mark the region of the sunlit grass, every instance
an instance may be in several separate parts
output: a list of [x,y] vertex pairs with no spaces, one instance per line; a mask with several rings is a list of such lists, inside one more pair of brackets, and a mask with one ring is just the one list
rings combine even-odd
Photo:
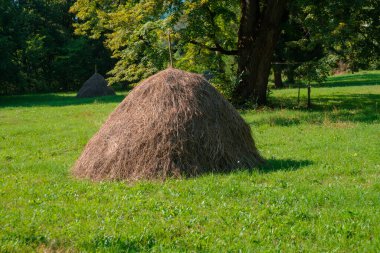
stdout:
[[312,89],[313,110],[305,110],[305,90],[302,94],[301,105],[297,105],[297,89],[274,90],[269,99],[273,106],[255,111],[243,111],[242,115],[251,126],[258,148],[268,161],[264,167],[254,171],[244,170],[227,174],[203,175],[197,178],[159,182],[143,182],[133,185],[117,182],[94,183],[73,179],[68,172],[87,142],[124,96],[79,100],[72,94],[56,94],[0,97],[0,252],[61,251],[101,251],[105,252],[130,251],[163,251],[250,252],[254,251],[359,252],[380,252],[380,123],[379,118],[380,86],[373,83],[363,84],[366,79],[361,75],[356,86],[351,76],[340,76],[330,79],[329,84],[351,79],[347,86],[327,87],[316,87]]

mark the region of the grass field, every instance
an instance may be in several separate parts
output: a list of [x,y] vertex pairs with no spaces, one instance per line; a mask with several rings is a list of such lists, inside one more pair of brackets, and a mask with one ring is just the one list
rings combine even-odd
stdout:
[[326,84],[312,89],[313,110],[304,109],[306,91],[302,90],[302,105],[296,103],[297,89],[276,90],[269,96],[274,107],[241,113],[251,126],[258,148],[269,162],[260,169],[239,171],[227,174],[211,174],[193,178],[160,182],[142,182],[131,186],[121,182],[94,183],[72,179],[69,170],[87,142],[123,97],[78,100],[71,94],[53,94],[0,97],[0,252],[94,252],[144,251],[163,252],[296,252],[380,252],[380,70],[330,78]]

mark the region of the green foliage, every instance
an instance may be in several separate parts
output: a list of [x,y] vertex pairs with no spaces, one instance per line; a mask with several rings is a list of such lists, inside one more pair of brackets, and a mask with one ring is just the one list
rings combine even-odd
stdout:
[[283,109],[263,109],[259,111],[246,111],[241,114],[251,126],[259,150],[268,160],[268,164],[259,171],[244,170],[226,174],[205,175],[195,178],[162,182],[143,182],[131,185],[120,182],[93,183],[74,179],[69,174],[69,170],[87,142],[121,100],[123,96],[78,101],[73,93],[1,97],[0,105],[0,252],[134,252],[141,251],[164,252],[240,252],[293,252],[297,251],[318,252],[378,252],[380,248],[380,198],[380,168],[378,155],[380,122],[378,101],[380,97],[379,81],[380,71],[328,78],[327,88],[314,88],[314,111],[287,109],[296,101],[297,89],[274,90],[272,101]]
[[233,60],[199,46],[197,43],[211,47],[218,43],[228,50],[236,48],[238,24],[238,2],[209,0],[205,1],[152,1],[130,1],[112,2],[100,0],[95,1],[79,0],[72,6],[71,11],[78,17],[79,21],[75,26],[77,34],[86,35],[92,38],[106,37],[105,44],[112,50],[113,56],[118,60],[114,68],[110,73],[112,75],[109,80],[113,83],[121,81],[135,82],[156,72],[167,67],[169,59],[167,35],[168,31],[172,35],[175,60],[176,67],[200,73],[211,72],[216,81],[224,81],[229,80],[231,76],[226,76],[225,72],[230,73],[234,66]]
[[82,37],[74,36],[72,27],[73,17],[68,11],[72,1],[55,0],[51,1],[34,0],[26,1],[18,1],[0,0],[0,68],[1,72],[0,83],[0,94],[7,94],[61,90],[75,90],[90,76],[93,71],[95,63],[98,63],[99,70],[104,73],[111,67],[113,62],[109,60],[109,54],[104,48],[101,41],[91,41]]
[[348,64],[350,69],[354,71],[367,68],[371,62],[378,61],[380,50],[378,42],[380,38],[379,25],[380,6],[378,1],[370,0],[329,1],[319,1],[309,0],[307,1],[295,1],[291,4],[290,11],[292,21],[302,25],[305,36],[304,37],[312,42],[307,45],[319,44],[323,46],[324,50],[324,57],[334,55],[337,57],[337,62],[340,60]]
[[[172,32],[175,66],[190,71],[207,74],[212,77],[212,81],[228,98],[236,82],[236,58],[209,50],[229,51],[237,49],[240,14],[239,1],[194,0],[188,1],[163,0],[157,1],[115,1],[98,0],[94,1],[77,0],[71,9],[79,21],[75,25],[77,34],[87,35],[93,38],[106,37],[105,43],[117,60],[115,67],[110,71],[112,84],[120,81],[135,82],[167,67],[168,61],[167,31]],[[318,81],[340,61],[348,63],[351,69],[374,67],[378,58],[378,15],[377,1],[370,0],[332,1],[291,1],[276,55],[276,61],[301,63],[284,68],[288,76],[298,74],[298,78],[305,77],[308,71],[308,77],[315,77],[314,81]],[[316,66],[318,70],[309,72]],[[330,61],[334,56],[335,62]]]
[[16,11],[13,5],[9,1],[5,0],[0,0],[0,63],[0,89],[3,89],[3,86],[5,86],[10,90],[14,89],[13,83],[18,81],[17,70],[17,64],[13,60],[13,54],[17,47],[17,42],[11,38],[18,36],[17,31],[13,29],[16,21],[12,18],[15,14]]
[[379,28],[378,20],[379,10],[378,1],[367,0],[339,1],[319,1],[309,0],[307,1],[291,1],[289,7],[288,19],[283,24],[283,32],[276,49],[275,60],[281,62],[289,62],[294,64],[279,66],[285,73],[290,83],[294,83],[295,78],[301,79],[306,78],[310,82],[314,81],[321,82],[326,76],[337,68],[339,63],[347,67],[342,71],[356,71],[359,69],[377,69],[380,50],[378,42],[380,33],[376,32]]
[[77,34],[86,34],[93,38],[106,37],[105,44],[112,50],[114,58],[119,59],[114,68],[110,73],[114,75],[110,78],[111,83],[121,81],[134,82],[155,72],[167,63],[167,47],[165,44],[165,22],[167,18],[160,19],[160,16],[164,14],[169,3],[162,1],[142,1],[138,2],[122,1],[116,3],[108,1],[93,1],[79,0],[73,5],[71,9],[82,22],[75,24]]
[[[4,94],[77,89],[93,71],[95,63],[102,74],[109,73],[109,82],[125,84],[135,82],[167,67],[169,61],[167,31],[171,32],[175,66],[184,69],[208,75],[213,83],[229,98],[238,78],[237,74],[236,57],[222,54],[237,49],[240,14],[240,2],[236,0],[156,0],[136,1],[84,0],[70,1],[54,0],[50,1],[38,0],[18,1],[0,0],[0,94]],[[287,17],[284,21],[283,30],[276,53],[276,61],[289,62],[305,62],[307,66],[293,65],[283,69],[289,77],[322,61],[332,68],[331,57],[336,58],[334,63],[343,62],[353,71],[369,68],[375,69],[379,67],[379,1],[371,0],[327,1],[297,0],[289,2]],[[301,68],[295,73],[297,67]]]
[[330,73],[331,67],[326,60],[327,59],[320,59],[322,60],[314,61],[310,61],[303,64],[298,67],[295,71],[296,75],[303,81],[304,81],[308,84],[311,84],[312,82],[323,83],[327,78]]

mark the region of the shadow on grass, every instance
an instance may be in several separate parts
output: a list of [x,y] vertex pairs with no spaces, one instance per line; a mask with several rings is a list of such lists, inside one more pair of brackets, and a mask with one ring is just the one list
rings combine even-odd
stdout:
[[279,171],[294,171],[313,164],[313,162],[308,160],[302,160],[282,159],[267,159],[265,163],[259,167],[259,172],[263,173],[267,173]]
[[[341,87],[362,86],[367,86],[380,85],[380,70],[375,72],[363,72],[359,74],[346,74],[342,75],[330,76],[325,82],[319,83],[312,83],[312,88],[320,88],[318,87],[325,88]],[[290,83],[286,81],[284,83],[284,88],[293,88],[297,88],[300,86],[302,90],[308,87],[305,81],[300,81],[300,83]],[[273,89],[279,89],[277,88],[272,86]],[[284,89],[283,88],[279,88],[280,89]]]
[[195,178],[203,176],[212,175],[210,174],[217,175],[228,175],[240,172],[257,173],[255,172],[264,173],[268,173],[280,171],[294,171],[299,169],[303,169],[303,168],[313,164],[313,162],[309,160],[304,160],[282,159],[278,159],[272,158],[270,159],[265,159],[265,162],[262,164],[252,168],[234,168],[223,171],[204,172],[200,172],[199,174],[191,176],[186,176],[186,178]]
[[312,109],[314,111],[328,111],[332,112],[334,117],[341,120],[346,120],[348,119],[352,121],[363,122],[372,122],[379,119],[380,107],[380,94],[351,94],[349,95],[335,95],[332,97],[320,98],[316,99]]
[[98,103],[115,103],[120,102],[124,99],[125,95],[107,96],[91,98],[76,98],[75,94],[34,94],[32,95],[28,95],[6,96],[0,97],[0,107],[22,107],[45,106],[63,106],[76,105]]
[[291,126],[304,123],[313,124],[321,124],[327,122],[357,122],[372,123],[380,120],[380,94],[356,94],[340,95],[312,98],[312,109],[307,109],[301,105],[301,107],[297,105],[295,97],[281,98],[277,99],[273,97],[272,102],[272,108],[293,108],[294,111],[303,112],[308,112],[295,115],[272,115],[269,117],[256,121],[250,122],[251,125],[261,125],[268,124],[271,126]]
[[317,87],[340,87],[357,86],[378,85],[380,85],[380,72],[368,72],[370,73],[365,73],[348,75],[334,76],[329,78],[325,83],[319,85],[317,84],[313,86]]

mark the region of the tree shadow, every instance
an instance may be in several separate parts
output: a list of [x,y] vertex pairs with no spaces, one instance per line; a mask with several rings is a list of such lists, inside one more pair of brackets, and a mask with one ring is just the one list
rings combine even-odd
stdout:
[[377,73],[372,72],[368,73],[364,73],[348,75],[336,76],[334,76],[330,78],[325,82],[321,84],[315,84],[314,87],[338,87],[359,86],[363,86],[380,85],[380,73]]
[[[361,72],[363,73],[349,74],[331,76],[325,81],[321,83],[312,83],[312,88],[327,88],[340,87],[363,86],[369,86],[380,85],[380,72]],[[280,90],[290,88],[299,88],[297,87],[306,88],[307,84],[301,80],[295,83],[291,83],[287,81],[284,81],[284,87],[280,88],[272,87],[272,89]]]
[[276,114],[254,121],[248,123],[251,125],[263,125],[267,124],[271,126],[289,126],[298,125],[303,123],[312,124],[322,124],[326,122],[349,122],[353,123],[358,122],[369,123],[373,123],[380,120],[380,94],[355,94],[341,95],[340,94],[323,97],[312,98],[312,108],[308,109],[303,104],[298,105],[295,97],[279,98],[272,98],[271,108],[287,108],[292,111],[301,112],[297,115]]
[[314,111],[327,111],[332,112],[334,117],[340,120],[347,120],[359,122],[365,122],[369,123],[378,120],[380,115],[380,94],[351,94],[349,95],[335,95],[332,97],[328,97],[315,99],[315,103],[312,109]]
[[313,162],[309,160],[303,160],[283,159],[277,159],[271,158],[273,159],[267,159],[264,164],[259,166],[259,172],[264,173],[269,173],[279,171],[294,171],[313,164]]
[[77,98],[75,94],[39,94],[28,95],[6,96],[0,96],[0,108],[7,107],[22,107],[47,106],[58,107],[65,106],[86,104],[99,103],[117,103],[122,101],[125,97],[124,95],[108,96],[89,98]]

